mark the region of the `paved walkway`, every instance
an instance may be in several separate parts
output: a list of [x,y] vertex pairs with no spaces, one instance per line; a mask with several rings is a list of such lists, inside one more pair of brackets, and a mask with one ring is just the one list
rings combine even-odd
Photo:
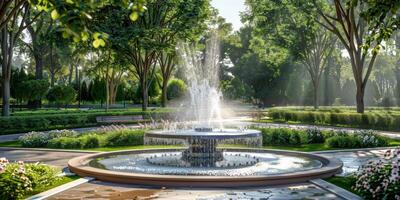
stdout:
[[52,151],[30,150],[19,150],[3,148],[0,148],[0,159],[1,157],[5,157],[10,161],[21,161],[34,163],[39,162],[60,167],[62,168],[67,166],[67,163],[69,159],[79,156],[85,155],[88,153],[72,152],[62,152]]
[[234,189],[226,189],[204,188],[200,189],[188,188],[171,189],[167,188],[163,189],[150,187],[143,187],[130,185],[107,183],[99,181],[94,181],[92,182],[83,184],[61,193],[55,195],[49,198],[51,200],[70,200],[93,199],[128,200],[126,199],[163,199],[186,200],[208,200],[243,199],[286,200],[299,199],[308,199],[313,200],[322,199],[326,200],[341,199],[341,198],[311,183],[303,183],[292,185],[288,185],[269,187],[246,188]]

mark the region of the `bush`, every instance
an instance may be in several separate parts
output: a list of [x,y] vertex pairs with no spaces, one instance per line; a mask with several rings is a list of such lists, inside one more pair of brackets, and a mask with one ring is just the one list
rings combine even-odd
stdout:
[[[103,147],[124,146],[128,146],[143,145],[144,141],[144,131],[140,130],[132,130],[125,128],[120,128],[118,129],[113,126],[115,128],[109,128],[113,131],[105,132],[92,132],[81,135],[77,137],[61,137],[50,139],[47,144],[47,147],[51,148],[68,149],[96,148]],[[104,129],[109,129],[107,128],[101,128]]]
[[301,138],[298,130],[294,130],[287,128],[264,128],[263,130],[262,128],[263,144],[264,146],[273,145],[300,145],[301,143]]
[[0,199],[20,199],[25,196],[26,193],[32,190],[37,187],[44,187],[48,186],[52,184],[58,179],[57,175],[57,171],[53,168],[49,166],[41,164],[25,164],[21,161],[14,163],[9,163],[7,159],[3,158],[0,158]]
[[304,109],[305,110],[289,109],[272,109],[268,111],[268,116],[274,120],[292,121],[310,124],[337,125],[341,125],[353,127],[377,129],[388,130],[400,130],[400,115],[398,112],[392,113],[385,111],[378,112],[376,111],[370,112],[366,112],[363,114],[355,113],[345,109],[333,109],[325,110],[321,109],[317,111]]
[[69,130],[54,130],[47,133],[39,132],[30,132],[20,137],[19,136],[19,140],[24,147],[46,147],[49,140],[60,137],[75,137],[79,134],[77,132]]
[[167,88],[167,99],[169,100],[182,97],[184,96],[187,90],[187,87],[183,80],[177,79],[173,79],[169,81]]
[[365,148],[380,147],[387,146],[389,142],[386,138],[381,136],[377,134],[372,131],[357,131],[353,133],[352,134],[340,132],[339,134],[335,135],[333,133],[332,137],[327,138],[326,144],[330,147],[335,148]]
[[118,131],[110,133],[106,135],[107,146],[122,146],[139,145],[143,145],[144,141],[144,132],[139,130],[134,131],[130,130],[120,130],[122,131]]
[[46,146],[49,139],[49,136],[46,134],[42,132],[30,132],[26,134],[23,134],[25,135],[19,137],[19,141],[20,141],[23,147],[44,147]]
[[400,149],[393,150],[388,150],[385,155],[385,160],[383,161],[381,160],[377,162],[370,162],[362,167],[357,173],[356,176],[357,180],[354,189],[356,191],[363,197],[366,199],[394,199],[400,199],[400,166],[399,168],[400,160]]
[[82,136],[78,138],[77,138],[82,146],[82,148],[96,148],[104,146],[104,141],[103,143],[104,138],[102,136],[94,134],[86,134]]
[[29,101],[40,100],[46,96],[49,86],[49,84],[47,80],[27,80],[29,81],[25,81],[21,84],[21,88],[19,88],[23,90],[18,92],[22,94],[21,95],[22,99]]
[[79,149],[83,148],[83,146],[82,141],[76,138],[62,137],[58,137],[60,138],[55,138],[48,141],[47,147],[49,148],[64,149]]
[[307,140],[306,142],[307,144],[318,143],[323,143],[325,142],[325,138],[324,136],[318,128],[314,127],[315,128],[310,128],[306,129],[306,136]]
[[[59,110],[54,112],[49,112],[49,115],[45,112],[37,114],[33,114],[32,111],[24,113],[19,116],[4,117],[0,117],[0,135],[3,134],[16,133],[21,132],[49,130],[53,129],[68,128],[91,126],[98,124],[96,120],[96,116],[105,116],[128,115],[142,115],[144,119],[148,118],[159,119],[168,117],[168,113],[172,111],[168,110],[151,110],[143,112],[144,111],[129,111],[119,110],[115,111],[111,110],[107,112],[102,110],[98,111],[85,111],[75,112],[61,111]],[[57,112],[61,112],[61,114],[55,113]]]
[[70,86],[61,85],[57,85],[50,89],[47,95],[47,99],[51,102],[55,102],[58,106],[65,105],[66,105],[74,101],[76,93],[76,91]]

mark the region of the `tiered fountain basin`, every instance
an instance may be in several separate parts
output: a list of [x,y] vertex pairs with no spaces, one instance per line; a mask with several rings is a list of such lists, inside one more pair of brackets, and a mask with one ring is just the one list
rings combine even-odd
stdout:
[[160,131],[151,131],[145,134],[145,142],[150,143],[164,143],[172,139],[182,140],[186,148],[133,150],[102,153],[74,158],[68,162],[70,170],[79,175],[94,177],[100,180],[121,183],[162,186],[205,187],[235,187],[284,184],[308,181],[312,179],[329,177],[341,171],[342,164],[339,160],[312,154],[291,151],[271,150],[256,148],[217,148],[218,143],[228,140],[251,144],[255,146],[260,145],[260,132],[256,130],[220,130],[202,129],[202,130]]

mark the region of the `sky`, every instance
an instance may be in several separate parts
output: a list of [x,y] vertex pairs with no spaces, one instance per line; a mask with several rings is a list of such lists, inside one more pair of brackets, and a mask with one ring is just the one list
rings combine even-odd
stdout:
[[242,25],[241,21],[240,20],[240,12],[245,11],[245,6],[244,4],[245,0],[212,0],[211,5],[215,8],[219,10],[219,14],[226,19],[227,22],[232,23],[234,31],[235,30],[239,30],[239,29]]

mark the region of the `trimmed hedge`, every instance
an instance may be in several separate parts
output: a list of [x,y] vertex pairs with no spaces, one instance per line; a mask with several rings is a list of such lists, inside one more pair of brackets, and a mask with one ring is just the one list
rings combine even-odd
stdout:
[[169,111],[165,111],[159,112],[160,111],[136,112],[112,112],[114,111],[106,112],[102,112],[88,113],[56,114],[40,115],[20,116],[0,117],[0,135],[5,134],[17,133],[21,132],[34,131],[39,131],[55,129],[59,129],[81,127],[93,126],[101,124],[96,121],[96,116],[100,116],[133,115],[143,115],[143,118],[146,119],[154,118],[156,119],[168,116]]
[[381,136],[370,130],[365,130],[357,131],[353,133],[342,131],[327,131],[321,132],[318,128],[300,129],[278,128],[261,128],[263,139],[263,146],[294,146],[306,144],[324,144],[332,148],[364,148],[381,147],[388,146],[389,142],[388,138]]
[[334,125],[338,125],[354,127],[373,129],[390,130],[400,130],[400,114],[396,113],[384,112],[367,112],[363,114],[348,112],[341,112],[319,111],[305,111],[285,109],[272,109],[268,112],[268,116],[274,120],[279,120],[299,122],[303,123],[312,124]]
[[[104,147],[129,146],[143,145],[144,141],[144,130],[119,129],[105,133],[97,132],[92,132],[73,137],[56,137],[48,140],[42,147],[54,148],[61,149],[86,149]],[[40,134],[37,135],[40,136]]]

